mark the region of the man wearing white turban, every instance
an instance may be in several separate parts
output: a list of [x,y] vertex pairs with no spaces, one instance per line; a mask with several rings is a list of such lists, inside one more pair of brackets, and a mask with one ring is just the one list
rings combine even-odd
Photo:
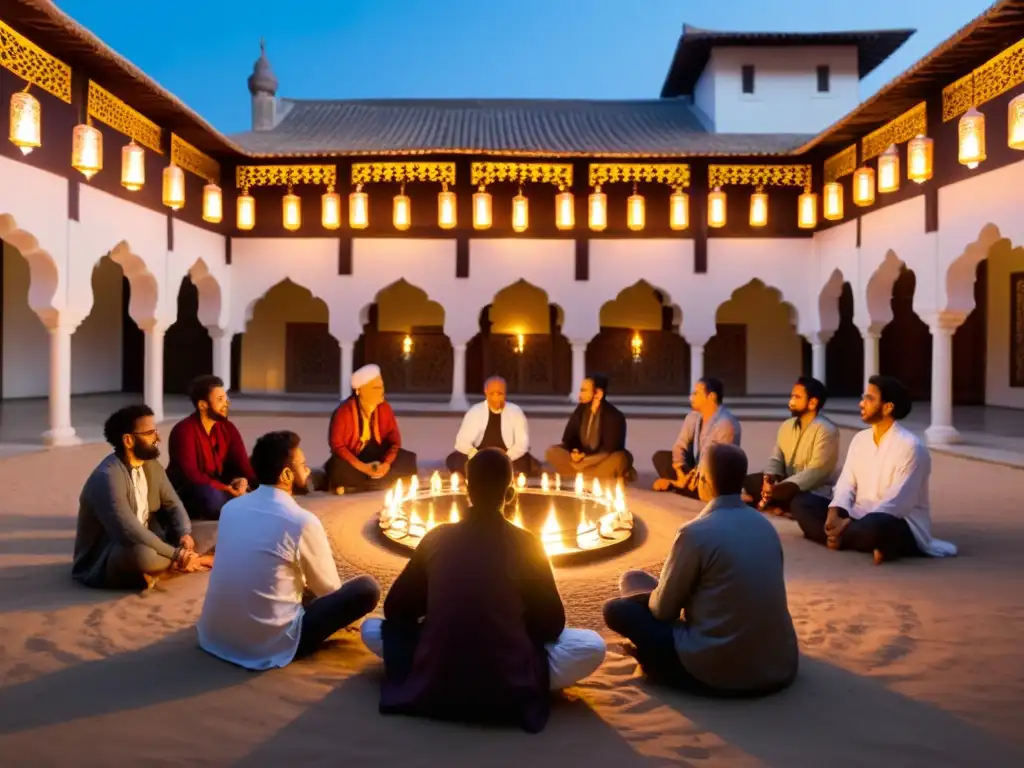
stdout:
[[372,364],[363,366],[354,372],[351,379],[353,394],[339,405],[331,417],[329,432],[330,457],[325,466],[328,489],[338,494],[378,489],[391,482],[388,476],[407,477],[417,473],[416,454],[401,448],[401,436],[394,411],[384,398],[384,386],[380,367]]

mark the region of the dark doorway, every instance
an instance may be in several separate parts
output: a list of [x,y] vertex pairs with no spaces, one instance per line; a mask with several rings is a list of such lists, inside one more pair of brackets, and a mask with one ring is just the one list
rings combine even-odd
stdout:
[[198,316],[199,297],[198,290],[192,281],[187,277],[182,280],[178,294],[177,320],[167,330],[164,342],[164,391],[176,394],[185,394],[189,382],[197,376],[211,373],[213,366],[213,344],[208,332],[200,322]]

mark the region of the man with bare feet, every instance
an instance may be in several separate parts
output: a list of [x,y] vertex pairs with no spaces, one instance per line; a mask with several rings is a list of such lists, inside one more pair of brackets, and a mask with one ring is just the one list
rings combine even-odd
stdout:
[[788,687],[797,675],[799,653],[796,634],[788,607],[781,540],[770,522],[740,499],[748,460],[740,447],[718,442],[707,449],[698,486],[701,500],[708,502],[701,514],[681,527],[658,579],[642,571],[627,571],[620,580],[621,597],[605,603],[604,616],[607,626],[633,642],[637,659],[649,679],[701,694],[730,697],[765,695]]
[[932,537],[928,488],[931,467],[929,451],[916,436],[899,423],[911,411],[911,396],[901,382],[890,376],[871,376],[860,404],[861,420],[870,427],[858,433],[852,439],[831,503],[821,496],[805,494],[793,499],[790,509],[806,538],[834,549],[849,549],[873,554],[875,564],[902,557],[925,555],[936,557],[957,555],[956,545]]
[[261,670],[286,666],[294,659],[314,652],[334,633],[372,611],[380,598],[379,584],[370,576],[358,576],[342,584],[321,520],[295,502],[294,496],[309,493],[309,470],[297,433],[286,431],[267,433],[257,440],[250,459],[260,486],[253,492],[226,503],[221,516],[217,566],[212,572],[198,627],[199,645],[208,653],[248,669]]
[[100,463],[87,480],[81,493],[72,570],[73,579],[88,587],[134,589],[153,586],[158,576],[171,572],[209,571],[214,558],[209,554],[216,542],[217,526],[216,522],[192,523],[158,460],[160,437],[152,411],[147,405],[126,406],[112,414],[104,424],[104,436],[114,451]]

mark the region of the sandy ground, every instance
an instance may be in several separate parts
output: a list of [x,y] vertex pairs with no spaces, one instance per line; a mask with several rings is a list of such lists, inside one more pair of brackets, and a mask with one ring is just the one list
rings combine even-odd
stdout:
[[[802,540],[791,522],[777,521],[786,549],[789,596],[803,651],[801,675],[792,689],[773,698],[749,702],[706,701],[648,686],[612,637],[605,665],[558,703],[548,728],[539,736],[378,715],[379,662],[361,647],[356,630],[347,631],[315,658],[270,673],[249,673],[209,657],[197,648],[193,626],[201,607],[207,576],[178,577],[145,594],[108,594],[79,589],[68,576],[80,484],[106,450],[96,445],[0,459],[0,751],[0,766],[221,765],[557,765],[810,766],[1024,766],[1024,518],[1020,509],[1024,471],[935,454],[931,484],[936,534],[961,546],[959,559],[898,562],[875,568],[865,556],[827,551]],[[609,562],[559,570],[558,579],[573,624],[600,629],[600,604],[612,595],[617,575],[628,566],[658,569],[677,526],[699,510],[696,502],[636,491],[629,499],[647,529],[636,549]],[[344,576],[366,569],[389,585],[403,560],[366,539],[374,499],[311,497],[305,503],[322,515]],[[442,458],[458,425],[453,418],[404,418],[405,443],[424,458]],[[324,459],[325,420],[308,418],[242,417],[237,421],[249,444],[259,433],[288,425],[306,436],[311,459]],[[654,449],[669,445],[677,428],[671,421],[631,421],[630,446],[644,470]],[[743,444],[759,465],[771,445],[774,424],[746,423]],[[561,432],[561,422],[536,420],[532,426],[538,453]]]

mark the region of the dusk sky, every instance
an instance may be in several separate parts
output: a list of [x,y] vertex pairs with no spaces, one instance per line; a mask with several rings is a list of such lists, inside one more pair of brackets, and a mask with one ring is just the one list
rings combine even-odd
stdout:
[[259,38],[266,37],[268,55],[280,83],[278,96],[306,98],[479,97],[594,98],[657,98],[684,22],[713,29],[753,31],[803,31],[902,28],[919,30],[901,50],[862,82],[862,97],[868,96],[992,4],[989,0],[861,0],[857,3],[815,0],[523,0],[508,3],[492,0],[209,0],[147,5],[107,0],[56,0],[59,6],[225,133],[248,129],[250,117],[246,80],[259,53]]

